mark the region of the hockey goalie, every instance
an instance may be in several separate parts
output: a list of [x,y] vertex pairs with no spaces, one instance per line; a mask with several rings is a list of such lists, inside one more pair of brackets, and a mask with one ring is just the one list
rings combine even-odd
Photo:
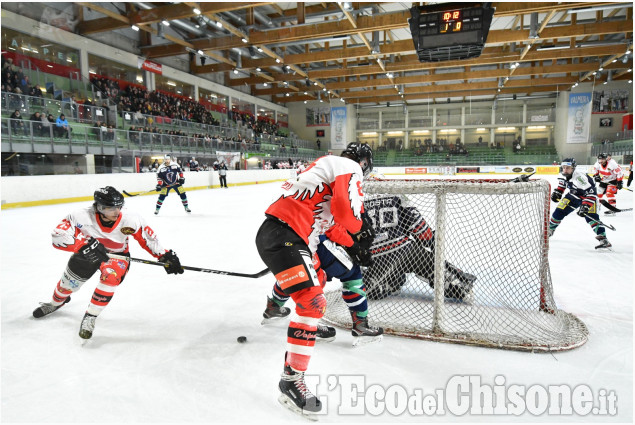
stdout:
[[[427,281],[430,287],[434,288],[434,262],[435,242],[434,233],[417,208],[410,206],[404,195],[367,195],[363,205],[376,233],[371,249],[373,264],[364,271],[364,279],[367,289],[368,299],[382,299],[399,293],[407,280],[407,274],[412,273]],[[462,271],[452,264],[445,262],[444,279],[444,296],[448,299],[469,303],[472,299],[472,288],[477,276]]]

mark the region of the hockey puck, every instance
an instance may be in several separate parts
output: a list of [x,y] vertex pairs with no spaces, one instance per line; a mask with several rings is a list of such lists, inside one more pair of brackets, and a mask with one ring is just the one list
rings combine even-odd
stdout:
[[237,339],[237,342],[240,343],[245,343],[247,341],[247,337],[243,336],[239,336]]

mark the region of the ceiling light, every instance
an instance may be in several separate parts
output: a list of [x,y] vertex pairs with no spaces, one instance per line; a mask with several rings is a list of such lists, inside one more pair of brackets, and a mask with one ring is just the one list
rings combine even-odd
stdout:
[[289,97],[291,95],[288,93],[286,93],[286,97]]
[[203,54],[204,56],[204,52],[202,50],[198,50],[197,53],[202,56]]
[[328,90],[324,87],[323,90],[324,91]]
[[627,55],[631,53],[630,49],[628,49],[625,53],[626,55],[627,53]]
[[131,29],[135,31],[139,31],[139,27],[135,25],[133,25],[132,24]]
[[222,23],[219,21],[217,21],[216,24],[217,27],[222,28]]
[[323,103],[323,101],[324,100],[320,99],[320,103]]
[[599,71],[603,71],[604,69],[605,68],[601,67],[597,70]]
[[276,58],[276,62],[278,63],[282,63],[281,62],[280,58]]
[[344,103],[345,103],[345,100],[342,98],[340,98],[340,101]]
[[318,84],[318,82],[314,82],[314,85],[317,86]]
[[307,100],[306,101],[305,99],[304,104],[307,104]]
[[258,52],[262,53],[263,51],[263,49],[259,47],[257,49]]
[[268,87],[268,83],[266,81],[264,84],[265,87]]
[[285,86],[289,84],[288,83],[287,81],[283,81],[285,82],[283,83]]
[[286,65],[286,69],[291,69],[290,65]]
[[592,75],[596,75],[598,73],[594,71],[592,74]]
[[243,43],[247,43],[249,41],[244,37],[243,36],[242,41]]
[[611,62],[613,63],[617,62],[617,59],[615,59]]
[[168,26],[170,26],[170,23],[166,20],[164,20],[162,21],[163,25]]
[[196,15],[200,15],[201,13],[201,12],[198,8],[194,8],[193,11]]
[[609,82],[606,81],[602,83],[604,84],[605,85]]
[[236,74],[238,74],[238,70],[237,69],[233,69],[233,73]]
[[632,70],[632,68],[630,68],[626,71],[629,72],[633,71]]
[[628,80],[628,83],[632,83],[632,80]]
[[170,81],[169,82],[168,80],[167,85],[174,86],[175,88],[176,84],[174,82]]
[[387,74],[386,72],[386,76],[389,78],[392,78],[393,76],[393,74],[389,72]]
[[257,72],[261,72],[263,70],[259,67],[257,67],[256,70]]
[[305,90],[304,95],[308,95],[308,91],[307,93]]
[[606,10],[619,8],[628,7],[628,5],[626,4],[615,4],[613,5],[604,5],[585,8],[580,9],[568,10],[565,12],[568,14],[574,14],[588,12],[592,12]]

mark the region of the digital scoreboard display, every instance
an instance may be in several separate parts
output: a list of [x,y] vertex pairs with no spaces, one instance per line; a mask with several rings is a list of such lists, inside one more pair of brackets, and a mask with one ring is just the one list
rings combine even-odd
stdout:
[[429,62],[472,58],[480,56],[485,44],[495,10],[491,7],[491,3],[445,3],[426,6],[416,6],[410,9],[411,15],[409,22],[415,49],[421,62]]
[[439,33],[456,32],[461,31],[463,26],[462,19],[462,14],[460,10],[453,11],[443,12],[439,14],[440,19],[439,28]]

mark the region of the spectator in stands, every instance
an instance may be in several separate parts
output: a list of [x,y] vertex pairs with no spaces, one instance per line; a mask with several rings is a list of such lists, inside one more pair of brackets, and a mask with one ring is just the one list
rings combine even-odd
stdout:
[[29,136],[25,125],[22,119],[19,109],[16,109],[10,116],[10,123],[13,135],[17,135],[21,131],[25,136]]
[[41,136],[45,135],[42,123],[42,117],[39,111],[38,111],[34,113],[33,113],[30,118],[29,120],[31,121],[30,125],[32,125],[34,135]]
[[321,144],[321,142],[319,138],[316,140],[317,150],[320,150]]
[[57,118],[56,122],[55,120],[56,125],[54,129],[54,133],[59,137],[66,137],[66,138],[70,137],[71,128],[64,114],[62,114]]
[[47,137],[52,137],[51,126],[52,128],[52,126],[55,121],[53,120],[53,123],[49,120],[54,118],[49,113],[50,119],[48,117],[44,114],[41,115],[42,130],[42,134]]
[[479,136],[478,141],[478,146],[480,147],[482,143],[483,138],[481,137],[483,136]]

